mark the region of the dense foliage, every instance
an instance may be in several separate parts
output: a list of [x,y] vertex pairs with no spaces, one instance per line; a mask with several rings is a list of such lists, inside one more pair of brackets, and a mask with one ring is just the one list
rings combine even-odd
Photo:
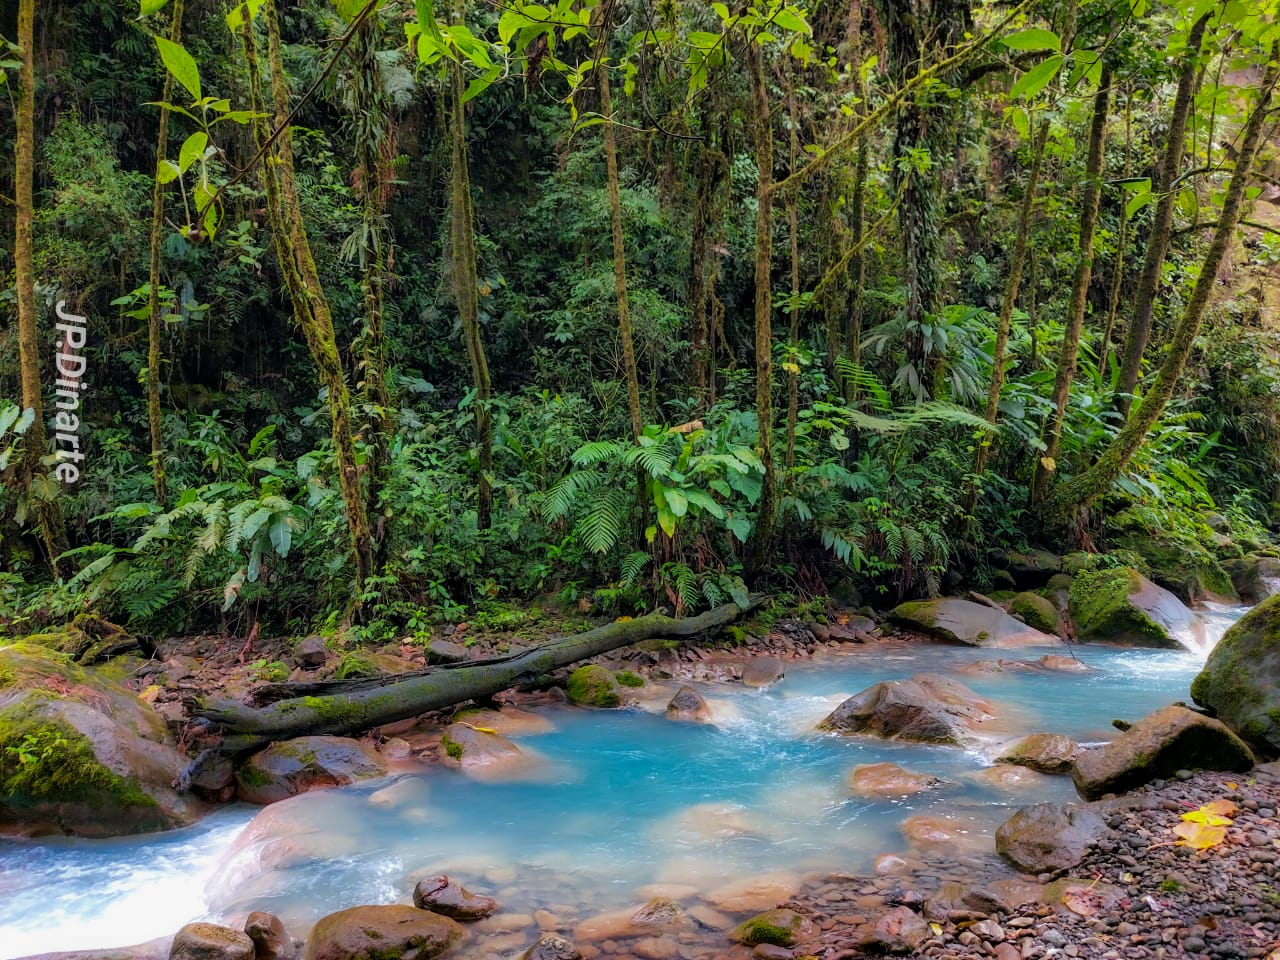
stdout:
[[[1274,306],[1276,148],[1261,128],[1275,80],[1276,4],[1179,0],[858,0],[800,5],[560,0],[554,4],[378,0],[83,1],[37,5],[30,48],[11,9],[0,18],[9,106],[0,111],[5,151],[35,146],[31,268],[6,239],[0,379],[0,623],[19,630],[91,609],[149,636],[206,629],[295,631],[352,624],[368,638],[396,636],[542,594],[622,614],[663,604],[677,614],[725,601],[763,580],[801,596],[848,590],[892,598],[985,581],[993,555],[1029,545],[1128,547],[1135,530],[1203,552],[1222,525],[1244,538],[1280,524],[1280,379]],[[58,301],[89,319],[78,483],[56,480],[54,329]],[[23,236],[20,164],[4,166],[3,236]],[[22,352],[24,280],[30,280],[35,355]],[[23,63],[32,65],[33,128],[22,123]],[[1172,128],[1179,136],[1172,183],[1163,181]],[[1150,335],[1135,333],[1140,304],[1152,306]],[[24,372],[45,394],[38,418]],[[1141,279],[1154,256],[1154,296]]]

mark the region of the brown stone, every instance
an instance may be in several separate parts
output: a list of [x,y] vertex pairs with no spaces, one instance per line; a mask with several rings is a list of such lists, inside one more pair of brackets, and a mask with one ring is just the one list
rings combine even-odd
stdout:
[[912,795],[938,787],[944,783],[942,779],[925,774],[910,772],[888,761],[874,764],[865,764],[854,768],[849,779],[851,789],[857,795],[870,798],[899,797]]
[[188,924],[181,928],[175,936],[169,954],[169,960],[253,960],[255,953],[255,943],[243,932],[210,923],[197,922]]
[[416,907],[461,921],[475,921],[490,916],[497,909],[497,901],[491,897],[473,894],[444,874],[420,880],[413,891],[413,900]]
[[306,960],[430,960],[442,953],[462,936],[462,928],[451,919],[407,905],[358,906],[323,917],[314,927],[307,943]]

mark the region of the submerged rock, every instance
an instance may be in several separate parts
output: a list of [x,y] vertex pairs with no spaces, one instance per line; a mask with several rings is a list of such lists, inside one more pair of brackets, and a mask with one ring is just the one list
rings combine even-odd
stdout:
[[445,729],[441,742],[447,758],[464,767],[474,767],[499,765],[521,760],[524,755],[516,745],[498,733],[463,722],[454,722]]
[[491,915],[497,908],[497,901],[491,897],[473,894],[445,875],[437,875],[418,882],[413,892],[414,906],[460,921],[475,921]]
[[618,684],[613,674],[603,666],[589,664],[578,668],[570,675],[567,685],[567,694],[570,701],[579,705],[600,708],[614,708],[620,706],[622,702]]
[[807,917],[791,909],[776,908],[756,915],[735,927],[729,934],[730,939],[748,946],[770,944],[781,947],[792,947],[800,940],[812,934],[815,926]]
[[1280,755],[1280,594],[1265,600],[1229,629],[1210,655],[1204,667],[1191,684],[1191,694],[1196,703],[1213,711],[1219,719],[1266,756]]
[[963,684],[937,674],[919,674],[907,679],[878,683],[846,700],[818,725],[818,729],[846,734],[868,734],[885,738],[934,743],[961,744],[973,739],[977,726],[993,716],[991,704]]
[[907,907],[899,906],[884,914],[873,923],[859,929],[857,936],[860,947],[873,953],[912,954],[930,934],[924,918]]
[[1198,619],[1175,595],[1145,578],[1136,570],[1126,567],[1109,567],[1081,572],[1073,578],[1069,596],[1070,613],[1081,641],[1141,646],[1176,648],[1181,645],[1177,637],[1194,635],[1200,626]]
[[65,834],[98,837],[174,828],[194,822],[202,811],[200,805],[172,790],[171,784],[188,762],[176,748],[161,716],[126,688],[72,662],[69,656],[35,645],[20,643],[0,648],[0,828],[25,835]]
[[1045,773],[1069,773],[1080,747],[1068,737],[1049,733],[1033,733],[1006,747],[997,758],[997,762],[1008,763],[1023,766]]
[[378,753],[354,739],[328,736],[310,736],[275,743],[251,756],[236,772],[238,798],[250,803],[269,804],[320,787],[347,785],[361,780],[384,776],[387,772],[385,761]]
[[1123,793],[1153,780],[1171,777],[1179,770],[1199,768],[1228,771],[1244,771],[1253,767],[1253,757],[1247,745],[1220,722],[1178,705],[1172,705],[1154,712],[1136,722],[1116,740],[1101,747],[1082,751],[1075,761],[1073,780],[1080,795],[1091,801],[1109,793]]
[[1081,862],[1090,848],[1110,832],[1105,822],[1098,814],[1079,804],[1039,803],[1020,810],[996,830],[996,851],[1023,873],[1035,874],[1070,869]]
[[542,937],[522,954],[520,960],[582,960],[583,956],[574,943],[570,940],[558,935],[548,935]]
[[712,718],[711,711],[704,698],[690,686],[684,685],[679,688],[666,707],[666,716],[670,719],[675,720],[708,723]]
[[890,612],[890,619],[945,641],[973,646],[1001,648],[1035,645],[1049,645],[1057,642],[1056,638],[1031,627],[994,607],[964,599],[951,597],[903,603]]
[[169,954],[169,960],[255,960],[255,946],[253,940],[243,932],[210,923],[197,922],[188,924],[181,928],[175,936]]
[[405,905],[357,906],[324,917],[315,924],[307,943],[305,960],[430,960],[444,952],[462,936],[462,929],[455,921],[432,912]]
[[939,787],[945,783],[943,779],[929,775],[908,771],[893,763],[883,762],[857,766],[850,775],[850,786],[854,793],[862,797],[875,798],[908,796]]

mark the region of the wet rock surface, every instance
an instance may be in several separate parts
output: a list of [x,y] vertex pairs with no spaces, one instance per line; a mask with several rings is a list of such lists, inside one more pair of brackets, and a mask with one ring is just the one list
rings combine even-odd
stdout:
[[818,729],[846,734],[867,734],[893,739],[935,743],[960,744],[973,739],[978,725],[992,716],[991,704],[972,690],[956,681],[936,674],[919,674],[907,679],[877,683],[848,699],[819,724]]

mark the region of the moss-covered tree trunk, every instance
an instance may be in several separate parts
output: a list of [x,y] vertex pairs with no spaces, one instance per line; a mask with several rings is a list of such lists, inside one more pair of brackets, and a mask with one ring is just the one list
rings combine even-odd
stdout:
[[491,695],[516,685],[531,682],[578,661],[653,638],[687,638],[706,634],[733,622],[746,611],[732,602],[688,619],[674,619],[658,614],[610,623],[578,635],[549,642],[533,650],[496,660],[459,664],[376,681],[351,681],[335,684],[345,692],[285,699],[263,708],[252,708],[238,702],[206,699],[195,712],[225,735],[217,753],[236,754],[256,749],[272,741],[317,733],[350,734]]
[[15,220],[14,260],[17,295],[18,336],[22,406],[34,411],[34,418],[24,438],[21,478],[51,569],[56,577],[59,573],[57,558],[66,548],[66,537],[61,510],[56,498],[48,496],[49,483],[37,484],[36,479],[46,474],[42,461],[46,451],[46,433],[44,420],[33,248],[34,203],[33,198],[35,124],[34,24],[35,17],[35,0],[19,0],[17,42],[22,50],[15,118],[15,171],[14,194]]
[[754,343],[756,382],[756,406],[760,457],[763,467],[761,494],[757,504],[757,516],[748,550],[747,566],[749,575],[755,576],[763,570],[771,554],[774,532],[777,495],[774,464],[772,387],[772,293],[771,289],[772,233],[773,136],[763,64],[763,56],[759,43],[749,39],[746,54],[755,135],[758,178],[755,236],[754,321]]
[[[491,524],[492,502],[491,478],[493,462],[492,391],[489,369],[478,317],[477,261],[464,105],[465,83],[461,64],[455,60],[450,63],[451,88],[450,105],[450,230],[453,288],[476,393],[474,402],[477,446],[477,526],[486,530]],[[462,18],[460,4],[455,15],[460,23]]]
[[[160,298],[161,275],[161,250],[164,233],[165,184],[159,178],[159,166],[166,158],[168,143],[169,109],[161,105],[157,137],[156,164],[157,174],[153,183],[149,260],[147,396],[148,419],[151,445],[150,459],[156,503],[163,507],[167,500],[160,388],[163,320]],[[174,44],[180,43],[184,0],[174,0],[169,38]],[[168,104],[173,94],[173,75],[166,71],[161,103]]]
[[1081,207],[1077,262],[1057,364],[1050,416],[1043,438],[1046,449],[1035,461],[1030,496],[1032,506],[1041,504],[1047,495],[1051,478],[1054,473],[1070,390],[1076,369],[1094,257],[1094,244],[1102,187],[1102,174],[1105,157],[1106,129],[1109,115],[1111,68],[1104,65],[1094,99]]
[[715,278],[713,269],[712,238],[716,220],[717,198],[727,174],[727,159],[713,140],[710,120],[704,116],[703,139],[697,149],[698,160],[695,167],[696,189],[691,224],[689,302],[692,319],[693,341],[692,345],[693,377],[699,401],[708,406],[714,394],[715,363],[714,334],[711,323],[711,308]]
[[[800,369],[797,359],[800,335],[800,260],[798,203],[795,194],[790,194],[786,202],[790,247],[790,301],[788,336],[789,361],[786,368],[788,401],[785,431],[785,487],[790,487],[795,458],[796,433],[798,418],[798,385]],[[789,128],[789,170],[795,172],[799,153],[796,102],[789,71],[786,75]]]
[[[288,127],[289,88],[283,65],[281,42],[275,0],[267,0],[262,10],[268,33],[268,59],[272,90],[275,126],[279,133],[264,168],[268,216],[272,227],[273,243],[296,321],[301,329],[322,383],[326,390],[339,484],[345,505],[355,567],[357,590],[361,590],[372,569],[371,538],[354,445],[350,396],[337,345],[330,306],[319,277],[304,224],[294,174],[291,133]],[[252,27],[245,19],[245,46],[255,111],[265,114]],[[264,119],[254,124],[258,147],[262,150],[268,136]]]
[[1237,160],[1224,197],[1222,209],[1192,293],[1173,331],[1163,363],[1151,388],[1130,415],[1123,428],[1091,468],[1058,488],[1048,505],[1051,516],[1060,520],[1083,511],[1108,490],[1125,469],[1163,412],[1182,375],[1215,285],[1241,217],[1251,170],[1261,144],[1280,69],[1280,42],[1272,45],[1268,63],[1256,101],[1243,130]]
[[[1017,304],[1022,277],[1026,263],[1029,238],[1039,179],[1049,133],[1049,120],[1044,118],[1038,126],[1032,147],[1032,157],[1020,209],[1014,248],[1010,256],[1009,273],[998,319],[991,380],[984,417],[993,427],[999,421],[999,403],[1005,378],[1005,363],[1013,312]],[[966,498],[965,513],[972,513],[977,503],[978,485],[986,469],[994,434],[988,431],[979,444],[974,467],[974,478]]]
[[1159,289],[1164,260],[1171,236],[1176,194],[1172,187],[1179,174],[1185,147],[1187,125],[1192,111],[1203,36],[1210,16],[1207,12],[1193,26],[1189,34],[1174,101],[1170,114],[1164,154],[1157,180],[1152,185],[1152,190],[1158,196],[1137,287],[1134,293],[1115,400],[1117,407],[1127,418],[1132,396],[1140,375],[1142,361],[1150,336],[1156,298]]

